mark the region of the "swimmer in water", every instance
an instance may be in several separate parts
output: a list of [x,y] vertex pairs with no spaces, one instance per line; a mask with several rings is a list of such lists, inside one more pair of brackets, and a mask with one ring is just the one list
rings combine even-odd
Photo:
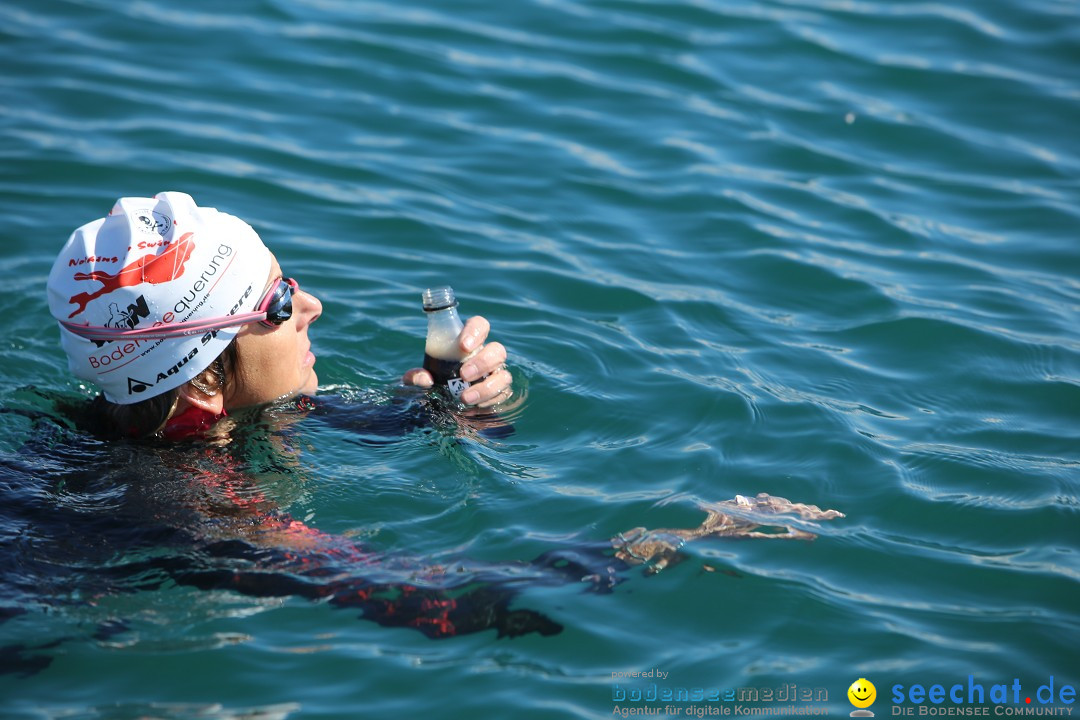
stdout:
[[[318,382],[308,329],[322,313],[321,301],[287,276],[254,230],[240,219],[212,208],[199,207],[188,194],[166,191],[151,198],[121,198],[106,217],[83,225],[74,232],[54,263],[48,282],[49,307],[61,328],[61,343],[74,375],[102,389],[96,404],[101,420],[100,429],[114,436],[176,438],[207,432],[232,410],[316,392]],[[473,383],[461,399],[466,405],[488,407],[510,397],[512,378],[504,365],[507,353],[500,343],[484,344],[490,328],[484,317],[472,317],[457,340],[463,351],[475,353],[462,369],[463,378]],[[416,367],[403,374],[404,384],[426,387],[434,382],[427,371]]]
[[[240,409],[315,394],[318,383],[308,330],[323,312],[321,302],[287,275],[253,229],[236,217],[198,205],[186,194],[166,191],[151,198],[121,198],[106,217],[78,227],[59,254],[48,279],[49,307],[58,324],[71,372],[102,389],[91,404],[89,428],[101,436],[153,441],[150,446],[163,453],[177,440],[205,438],[220,443],[229,440],[228,415]],[[204,539],[193,533],[197,556],[150,554],[152,559],[109,570],[115,575],[142,578],[148,570],[193,587],[232,590],[254,596],[296,595],[362,610],[362,616],[384,625],[410,627],[436,639],[494,628],[499,635],[556,634],[562,626],[538,612],[509,607],[522,587],[577,583],[594,592],[608,592],[619,582],[618,573],[637,565],[654,574],[682,559],[685,543],[709,537],[779,537],[809,539],[814,535],[793,526],[799,520],[831,519],[841,514],[764,495],[702,506],[708,516],[697,529],[629,530],[607,543],[593,543],[547,552],[532,562],[494,566],[464,562],[445,568],[376,553],[353,540],[325,534],[289,516],[260,494],[255,481],[225,453],[190,458],[177,451],[169,455],[197,490],[187,518],[205,515],[213,533]],[[460,400],[470,407],[493,407],[511,395],[512,377],[505,367],[506,351],[498,342],[485,343],[490,327],[484,318],[472,317],[457,340],[464,352],[473,352],[461,375],[473,384]],[[128,520],[111,523],[106,517],[95,536],[132,537]],[[431,374],[417,367],[402,375],[406,385],[432,386]],[[305,414],[325,418],[332,401],[299,403]],[[414,417],[402,415],[401,428],[423,424]],[[354,419],[356,427],[378,427],[378,423]],[[220,540],[225,528],[235,528],[229,541]],[[88,471],[75,466],[72,477]]]

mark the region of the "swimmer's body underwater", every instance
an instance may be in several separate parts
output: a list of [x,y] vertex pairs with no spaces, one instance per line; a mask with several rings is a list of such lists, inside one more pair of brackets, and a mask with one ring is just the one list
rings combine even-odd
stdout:
[[[77,228],[58,256],[48,280],[49,308],[58,323],[70,370],[102,391],[83,411],[95,435],[168,449],[180,439],[217,448],[228,445],[238,409],[315,395],[318,383],[308,330],[323,310],[320,301],[287,276],[253,229],[238,218],[198,205],[185,193],[163,192],[152,198],[120,198],[108,216]],[[445,569],[381,557],[354,541],[325,534],[289,517],[260,494],[254,480],[226,461],[207,468],[205,455],[198,462],[178,460],[180,467],[218,495],[236,499],[227,514],[239,516],[235,538],[203,544],[204,555],[255,561],[238,572],[235,562],[214,563],[164,555],[129,565],[124,571],[144,578],[149,570],[185,586],[227,589],[255,596],[298,595],[362,610],[362,616],[384,625],[414,628],[435,639],[494,628],[500,636],[559,633],[562,626],[538,612],[510,609],[510,603],[524,586],[575,583],[590,591],[608,592],[619,582],[618,573],[637,564],[654,573],[681,559],[684,543],[705,537],[813,538],[776,514],[796,515],[807,520],[831,519],[841,514],[764,495],[702,506],[709,515],[699,528],[647,531],[639,527],[610,541],[548,552],[531,562],[496,567],[459,562]],[[485,343],[490,327],[482,317],[470,318],[458,339],[463,352],[474,352],[461,371],[472,385],[460,399],[468,406],[490,408],[511,396],[512,377],[505,367],[506,351],[498,342]],[[432,376],[418,367],[403,374],[405,385],[431,386]],[[320,398],[300,406],[316,417],[335,405]],[[422,425],[413,414],[401,427]],[[788,530],[780,533],[760,532],[770,527]]]

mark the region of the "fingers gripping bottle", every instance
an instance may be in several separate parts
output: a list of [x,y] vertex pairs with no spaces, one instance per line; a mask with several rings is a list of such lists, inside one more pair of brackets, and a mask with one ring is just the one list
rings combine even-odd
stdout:
[[428,327],[423,368],[431,374],[436,385],[445,386],[456,401],[470,384],[460,378],[460,369],[463,361],[470,354],[462,351],[458,343],[458,338],[464,326],[457,312],[457,302],[453,289],[447,285],[426,289],[422,295],[424,311],[428,319]]

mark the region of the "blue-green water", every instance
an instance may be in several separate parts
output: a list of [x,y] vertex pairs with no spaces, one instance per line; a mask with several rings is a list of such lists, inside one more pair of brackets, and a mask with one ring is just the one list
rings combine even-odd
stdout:
[[[346,431],[301,421],[287,461],[267,459],[252,481],[280,507],[318,529],[435,561],[463,557],[495,563],[530,558],[559,543],[601,541],[633,526],[693,527],[703,517],[695,503],[765,492],[844,511],[813,543],[715,539],[687,546],[688,561],[648,579],[634,572],[608,596],[567,587],[528,590],[518,600],[565,625],[561,635],[497,640],[492,631],[438,642],[302,598],[261,598],[167,585],[143,592],[86,596],[68,577],[2,601],[28,611],[0,625],[0,646],[44,646],[47,668],[0,676],[4,717],[611,718],[614,673],[660,668],[674,687],[827,687],[832,715],[847,715],[846,687],[861,676],[878,685],[877,716],[889,715],[893,684],[1021,681],[1029,693],[1053,675],[1058,686],[1080,682],[1080,342],[1080,5],[1071,0],[930,3],[786,0],[541,0],[509,3],[268,0],[229,3],[9,0],[0,6],[0,248],[8,290],[2,296],[5,405],[35,406],[22,388],[88,393],[68,377],[43,290],[54,255],[74,227],[106,213],[116,197],[176,189],[249,221],[326,311],[312,332],[323,387],[346,396],[382,401],[423,354],[420,290],[442,280],[455,286],[465,314],[484,314],[509,350],[519,392],[515,436],[501,440],[415,432],[387,445],[356,444]],[[45,446],[36,460],[42,498],[79,512],[106,513],[124,485],[89,493],[50,484],[59,460]],[[0,527],[7,580],[42,558],[33,525]],[[25,417],[0,414],[4,454],[20,453],[35,433]],[[117,635],[95,629],[122,621]]]

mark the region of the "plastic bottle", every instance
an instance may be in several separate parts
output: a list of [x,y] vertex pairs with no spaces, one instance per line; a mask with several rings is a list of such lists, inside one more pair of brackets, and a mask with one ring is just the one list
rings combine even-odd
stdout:
[[460,370],[462,363],[470,354],[461,350],[458,343],[458,338],[464,326],[458,314],[456,297],[452,288],[448,285],[426,289],[422,296],[424,310],[428,319],[428,327],[423,368],[431,373],[436,385],[445,386],[454,399],[459,399],[461,395],[471,384],[460,378]]

